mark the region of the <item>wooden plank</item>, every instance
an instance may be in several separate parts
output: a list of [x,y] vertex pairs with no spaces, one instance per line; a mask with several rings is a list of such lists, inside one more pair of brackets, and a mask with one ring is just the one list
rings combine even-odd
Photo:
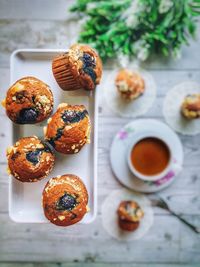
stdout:
[[123,266],[130,267],[199,267],[199,264],[171,264],[173,263],[165,264],[154,263],[152,264],[146,263],[148,264],[134,263],[109,263],[83,262],[79,262],[59,263],[49,263],[51,262],[45,263],[38,263],[40,262],[34,263],[22,263],[24,262],[16,263],[10,263],[2,262],[4,263],[0,263],[0,267],[114,267],[125,267]]
[[[194,179],[200,171],[200,167],[187,167],[182,173],[174,182],[170,187],[159,193],[162,196],[167,200],[173,210],[178,212],[189,218],[192,216],[191,220],[195,222],[195,215],[200,217],[200,201],[199,197],[200,177]],[[98,195],[99,203],[100,207],[107,195],[113,190],[120,189],[121,186],[111,171],[110,167],[106,167],[106,164],[101,164],[98,169]],[[8,184],[7,163],[3,163],[5,164],[0,164],[0,195],[5,195],[5,192],[8,192]],[[0,212],[8,212],[8,200],[5,196],[0,203]],[[157,215],[164,214],[168,214],[167,212],[159,208],[155,208],[154,212]],[[197,226],[200,226],[200,222],[197,222]]]
[[[178,230],[179,226],[179,222],[175,219],[169,216],[160,216],[156,218],[153,226],[147,235],[141,240],[130,243],[119,242],[109,237],[102,226],[100,216],[96,219],[95,223],[91,224],[89,231],[85,231],[85,225],[77,225],[67,229],[57,228],[51,225],[38,225],[16,224],[10,221],[6,214],[0,214],[0,221],[2,226],[0,230],[1,244],[3,244],[0,248],[0,257],[2,261],[20,261],[26,261],[31,259],[33,261],[50,261],[54,262],[63,261],[72,261],[77,260],[82,261],[103,262],[137,262],[142,260],[142,262],[165,262],[170,259],[171,263],[178,261],[180,233]],[[12,231],[13,227],[15,230],[15,235],[13,236]],[[165,222],[167,220],[170,225],[170,229]],[[98,251],[96,248],[98,245]]]
[[[0,131],[0,194],[1,198],[0,205],[0,261],[43,261],[47,262],[45,266],[49,266],[49,261],[58,262],[66,261],[75,263],[57,264],[55,266],[77,266],[77,261],[81,261],[78,266],[99,266],[139,266],[143,267],[150,266],[164,267],[164,263],[176,262],[187,263],[189,267],[194,263],[200,262],[200,238],[175,218],[159,208],[155,208],[155,222],[149,233],[141,240],[130,243],[122,243],[110,238],[102,227],[101,216],[101,206],[106,196],[112,191],[121,187],[114,176],[109,165],[109,149],[114,135],[129,119],[120,118],[113,114],[106,105],[102,93],[103,83],[99,89],[101,91],[99,128],[99,145],[98,152],[99,156],[98,173],[98,193],[99,209],[96,221],[89,226],[77,225],[66,229],[54,227],[53,225],[23,224],[17,224],[9,220],[7,199],[8,191],[8,176],[6,172],[6,165],[5,150],[11,140],[10,121],[5,117],[4,109],[0,110]],[[8,15],[8,20],[1,20],[0,43],[0,74],[1,96],[5,95],[9,81],[9,56],[14,49],[25,47],[42,47],[63,48],[75,41],[79,29],[77,21],[68,20],[64,8],[60,11],[61,5],[65,6],[65,0],[57,1],[53,11],[59,11],[54,15],[52,11],[53,0],[49,0],[48,10],[41,17],[45,1],[35,0],[32,6],[32,11],[29,15],[28,0],[9,1],[4,1],[4,12],[2,8],[3,0],[0,0],[0,20],[2,13]],[[199,225],[200,219],[200,204],[199,194],[200,178],[199,174],[200,142],[199,136],[193,137],[180,137],[184,144],[184,151],[185,155],[184,170],[178,179],[167,189],[159,193],[163,196],[168,198],[170,203],[175,210],[181,213],[194,224]],[[182,60],[167,62],[163,60],[145,63],[144,67],[150,70],[158,84],[158,98],[154,106],[148,114],[149,117],[156,117],[163,120],[161,112],[164,94],[177,83],[187,79],[200,81],[199,41],[188,48],[184,48],[184,54]],[[104,79],[108,76],[108,71],[104,71]],[[106,70],[114,66],[106,64]],[[19,9],[23,2],[23,8]],[[6,8],[10,9],[6,14]],[[153,263],[161,263],[157,266]],[[38,5],[42,8],[39,11]],[[29,267],[34,267],[31,263]],[[10,8],[11,1],[13,6]],[[143,262],[143,265],[137,264]]]
[[83,263],[85,262],[64,263],[49,263],[51,262],[45,263],[24,263],[20,262],[22,263],[0,263],[0,267],[113,267],[111,266],[118,267],[125,267],[123,266],[130,267],[199,267],[199,264],[174,264],[158,264],[154,263],[152,264],[146,263],[148,264],[134,263],[128,263],[124,264],[116,263],[101,263],[89,262]]
[[70,12],[69,13],[69,9],[75,1],[73,0],[57,0],[56,2],[53,0],[35,0],[30,2],[30,0],[19,0],[15,1],[11,0],[0,0],[0,19],[12,20],[15,19],[31,19],[35,20],[39,19],[46,20],[65,20],[72,16]]
[[[53,21],[55,20],[42,20],[42,16],[40,20],[1,20],[0,43],[0,66],[9,66],[9,56],[15,49],[22,48],[68,48],[70,44],[76,42],[80,29],[80,25],[78,21],[73,19],[69,20]],[[200,55],[199,45],[200,41],[198,38],[197,41],[191,41],[190,47],[184,47],[182,51],[183,53],[181,59],[174,60],[171,58],[165,59],[159,58],[155,58],[143,63],[142,66],[147,69],[157,70],[182,69],[191,70],[200,69],[200,63],[198,59]],[[119,64],[115,61],[107,62],[107,67],[112,69]],[[200,36],[200,27],[199,27],[197,36]]]
[[[38,225],[16,224],[9,221],[7,215],[1,214],[0,219],[2,226],[0,230],[1,238],[0,256],[1,260],[18,261],[26,261],[31,259],[33,261],[51,261],[55,262],[62,261],[66,261],[104,262],[116,262],[120,263],[124,262],[128,263],[139,262],[149,263],[156,262],[172,262],[185,262],[185,258],[179,258],[179,250],[180,244],[184,243],[181,249],[182,255],[187,255],[187,262],[194,263],[200,260],[198,252],[199,245],[199,238],[185,227],[179,232],[180,227],[179,223],[175,218],[167,216],[159,216],[155,218],[155,223],[147,235],[143,239],[129,243],[119,242],[109,237],[102,226],[99,215],[95,223],[90,225],[90,231],[85,231],[85,226],[77,225],[69,229],[58,229],[50,225]],[[15,236],[13,236],[12,229],[15,228]],[[185,241],[186,239],[189,244],[185,246]],[[194,247],[190,247],[191,242]],[[98,250],[95,249],[98,244]],[[86,240],[90,240],[89,244]]]
[[[192,71],[187,70],[187,71],[183,70],[171,71],[172,70],[166,71],[157,71],[153,70],[149,72],[153,75],[157,86],[157,98],[153,106],[148,113],[148,117],[161,117],[163,112],[159,112],[162,110],[162,106],[165,94],[168,90],[172,89],[175,85],[184,81],[195,81],[200,83],[200,70]],[[106,93],[103,92],[110,89],[106,87],[106,80],[109,79],[110,71],[105,69],[104,73],[102,83],[98,88],[100,95],[100,99],[99,103],[100,109],[100,116],[114,117],[118,118],[109,108],[105,101]],[[9,86],[9,68],[5,68],[1,67],[0,70],[0,75],[1,93],[2,99],[6,94],[6,92]],[[4,109],[0,106],[0,114],[5,114]],[[128,121],[125,118],[124,121]]]
[[0,66],[9,67],[9,62],[10,56],[13,51],[17,49],[24,48],[68,48],[71,43],[70,40],[71,40],[70,36],[69,23],[68,21],[34,21],[28,20],[30,21],[1,21],[0,26],[1,26],[0,37]]

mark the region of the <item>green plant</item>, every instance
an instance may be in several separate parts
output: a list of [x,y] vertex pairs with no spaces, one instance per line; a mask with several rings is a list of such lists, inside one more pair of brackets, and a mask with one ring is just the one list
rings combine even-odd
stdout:
[[183,44],[188,44],[188,39],[195,36],[197,18],[200,14],[200,0],[108,0],[110,1],[102,0],[77,0],[75,5],[71,9],[72,12],[76,12],[85,19],[79,38],[79,42],[87,43],[94,47],[99,52],[100,56],[104,59],[115,57],[121,54],[129,56],[136,56],[141,60],[146,60],[151,53],[162,54],[167,57],[171,54],[178,55]]

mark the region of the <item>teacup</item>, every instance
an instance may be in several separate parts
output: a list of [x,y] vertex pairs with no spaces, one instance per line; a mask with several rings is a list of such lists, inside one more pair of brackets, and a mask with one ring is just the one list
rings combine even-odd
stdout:
[[[130,170],[136,177],[145,181],[155,181],[160,179],[166,176],[169,172],[175,168],[176,170],[177,168],[180,170],[181,166],[174,166],[177,165],[173,163],[173,151],[174,151],[171,143],[168,137],[165,133],[151,132],[148,132],[144,133],[137,133],[139,134],[134,136],[134,140],[131,144],[129,149],[128,150],[127,159],[128,157],[128,165]],[[162,170],[161,169],[158,173],[150,174],[152,175],[142,173],[142,172],[138,170],[139,169],[134,166],[132,159],[133,154],[132,154],[134,150],[139,143],[141,144],[144,139],[146,143],[148,139],[149,140],[155,140],[155,143],[160,141],[160,150],[163,144],[163,150],[165,146],[165,154],[169,157],[165,159],[165,163],[166,163]],[[145,145],[144,142],[143,145]]]

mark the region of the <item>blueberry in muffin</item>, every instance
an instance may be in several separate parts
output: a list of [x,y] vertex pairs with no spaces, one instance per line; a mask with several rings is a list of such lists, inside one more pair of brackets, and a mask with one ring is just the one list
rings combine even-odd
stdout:
[[52,112],[53,108],[53,96],[50,87],[46,84],[40,80],[34,77],[24,77],[17,81],[8,89],[6,97],[3,103],[5,107],[7,115],[14,123],[21,124],[32,124],[40,122],[44,120],[49,117]]
[[83,182],[78,176],[70,174],[66,174],[64,175],[55,177],[50,179],[47,183],[43,191],[42,203],[45,215],[48,220],[52,223],[59,226],[68,226],[76,223],[80,221],[88,211],[88,206],[87,208],[88,200],[88,195],[87,190]]
[[78,153],[85,144],[90,142],[90,132],[91,128],[89,115],[84,105],[70,105],[63,103],[59,105],[57,110],[53,116],[48,120],[48,124],[44,129],[45,139],[54,147],[56,151],[66,154],[73,154]]
[[42,179],[48,175],[51,171],[54,165],[55,159],[54,153],[51,146],[47,143],[41,140],[35,136],[30,137],[26,137],[22,138],[16,142],[14,146],[8,148],[7,150],[8,168],[9,172],[13,175],[13,177],[22,182],[36,182]]

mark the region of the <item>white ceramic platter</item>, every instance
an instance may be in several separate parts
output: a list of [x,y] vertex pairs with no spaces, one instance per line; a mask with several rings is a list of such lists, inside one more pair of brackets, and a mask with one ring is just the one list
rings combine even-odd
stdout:
[[[35,183],[22,183],[10,176],[9,195],[9,215],[13,221],[23,223],[43,223],[48,222],[44,216],[41,204],[41,196],[44,187],[49,178],[64,174],[74,174],[80,177],[84,182],[87,188],[89,195],[89,204],[90,212],[86,214],[81,223],[89,223],[93,221],[95,217],[97,208],[97,152],[97,135],[98,115],[97,90],[92,92],[81,90],[66,92],[59,88],[53,76],[51,68],[51,61],[57,54],[65,50],[52,50],[25,49],[15,51],[11,56],[11,84],[17,80],[25,76],[34,76],[40,79],[46,83],[51,87],[54,97],[54,113],[59,104],[64,102],[71,104],[84,104],[86,107],[90,115],[92,126],[91,142],[89,145],[85,145],[79,153],[74,155],[67,155],[56,153],[56,161],[54,169],[47,178]],[[13,143],[15,143],[19,138],[27,136],[36,135],[41,138],[43,138],[43,127],[46,123],[46,120],[42,123],[34,125],[13,125]]]
[[[115,175],[119,181],[127,187],[133,190],[141,192],[150,193],[156,192],[165,188],[171,184],[180,172],[182,168],[183,160],[183,150],[182,145],[179,138],[177,134],[165,124],[157,120],[151,119],[139,119],[131,122],[126,125],[118,132],[114,138],[111,148],[110,156],[112,169]],[[166,137],[169,141],[174,150],[172,151],[173,157],[173,162],[172,167],[166,175],[158,180],[154,181],[144,181],[136,177],[129,169],[127,157],[127,154],[134,139],[137,138],[138,134],[144,134],[147,133],[156,133],[159,137],[159,134]]]

